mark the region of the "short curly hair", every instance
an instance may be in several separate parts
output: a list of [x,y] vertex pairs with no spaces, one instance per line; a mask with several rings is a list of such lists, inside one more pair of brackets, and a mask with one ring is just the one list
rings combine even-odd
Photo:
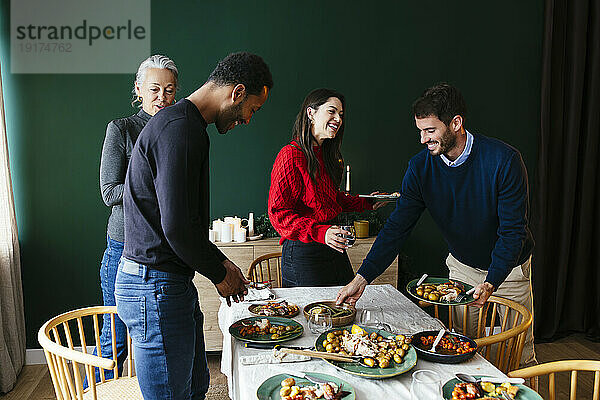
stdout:
[[260,56],[246,52],[231,53],[227,57],[220,61],[207,80],[221,86],[233,84],[243,84],[246,88],[247,93],[254,95],[261,94],[265,86],[270,90],[273,86],[273,81],[271,73],[268,66]]
[[461,93],[457,88],[446,83],[440,83],[427,89],[412,105],[412,110],[415,117],[420,118],[425,118],[430,116],[434,116],[448,126],[450,122],[456,115],[460,115],[463,119],[463,124],[466,119],[467,109],[465,101]]

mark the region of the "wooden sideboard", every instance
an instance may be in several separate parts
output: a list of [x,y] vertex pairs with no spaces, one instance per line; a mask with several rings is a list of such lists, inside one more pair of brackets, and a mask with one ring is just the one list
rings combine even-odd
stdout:
[[[222,335],[218,325],[218,311],[220,304],[220,298],[214,285],[205,277],[197,273],[193,280],[198,290],[200,306],[204,315],[204,337],[207,351],[220,351],[222,347]],[[227,243],[217,242],[217,246],[229,259],[242,269],[245,276],[252,261],[262,255],[275,252],[280,252],[279,238],[273,238],[241,243]],[[375,237],[363,239],[357,239],[356,243],[347,251],[354,271],[356,272],[373,244]],[[396,258],[392,265],[379,277],[372,284],[390,284],[397,288],[398,274],[398,259]]]

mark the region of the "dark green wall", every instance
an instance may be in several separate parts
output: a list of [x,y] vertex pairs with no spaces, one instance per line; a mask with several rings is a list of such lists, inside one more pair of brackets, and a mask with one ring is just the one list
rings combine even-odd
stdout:
[[[353,191],[364,193],[375,189],[398,190],[409,157],[421,149],[409,106],[425,88],[439,81],[448,81],[461,88],[469,107],[468,127],[475,132],[501,138],[520,149],[533,179],[539,129],[541,44],[543,6],[541,0],[492,2],[471,1],[449,2],[441,0],[422,2],[373,1],[369,2],[204,1],[152,2],[152,53],[165,53],[177,62],[181,75],[180,99],[202,84],[218,60],[233,51],[244,50],[259,53],[270,65],[276,85],[268,101],[249,126],[238,127],[225,136],[212,132],[212,216],[265,212],[271,165],[278,150],[288,141],[293,120],[304,96],[315,87],[328,86],[342,91],[347,97],[347,125],[343,153],[353,170]],[[38,347],[35,334],[40,325],[51,316],[70,309],[101,302],[97,267],[104,247],[105,227],[109,211],[101,202],[98,186],[99,157],[107,121],[133,112],[128,103],[133,75],[10,75],[8,0],[2,0],[1,33],[2,42],[1,57],[12,168],[20,236],[28,340],[27,347]],[[428,215],[424,215],[404,249],[413,271],[441,272],[446,246]]]

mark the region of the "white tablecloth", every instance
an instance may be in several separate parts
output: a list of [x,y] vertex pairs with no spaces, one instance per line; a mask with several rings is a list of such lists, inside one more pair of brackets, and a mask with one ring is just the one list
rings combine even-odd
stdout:
[[[438,364],[419,359],[413,370],[393,378],[378,380],[367,379],[346,373],[319,359],[294,363],[250,365],[242,365],[239,361],[240,356],[263,354],[272,350],[248,349],[228,333],[228,328],[233,322],[252,315],[248,310],[249,303],[233,304],[230,308],[223,302],[218,312],[219,326],[224,335],[221,370],[227,376],[230,396],[233,400],[256,400],[256,391],[263,381],[272,376],[282,372],[281,368],[305,372],[319,372],[336,376],[346,381],[355,389],[357,399],[363,400],[372,399],[410,399],[411,372],[420,369],[435,370],[442,379],[442,384],[453,377],[456,372],[494,376],[505,376],[483,357],[477,354],[469,361],[461,364]],[[441,322],[431,317],[390,285],[368,285],[357,305],[358,316],[362,307],[379,306],[383,308],[385,321],[389,323],[395,332],[412,334],[424,330],[441,328]],[[274,289],[275,295],[297,305],[302,309],[306,305],[315,301],[334,300],[340,287],[330,287],[324,288],[301,288]],[[314,346],[317,335],[311,333],[302,312],[294,319],[303,325],[305,329],[303,336],[284,344],[300,346]]]

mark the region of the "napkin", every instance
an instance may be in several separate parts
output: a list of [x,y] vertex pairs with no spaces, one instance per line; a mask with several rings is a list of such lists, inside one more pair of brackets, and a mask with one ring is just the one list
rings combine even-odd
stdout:
[[291,354],[285,353],[279,353],[282,355],[267,354],[263,354],[244,356],[239,357],[239,360],[242,365],[270,364],[275,364],[293,362],[301,362],[310,360],[312,358],[304,355]]
[[248,288],[248,294],[244,297],[244,301],[247,302],[267,300],[271,300],[275,298],[275,294],[268,288],[259,289],[253,288]]

